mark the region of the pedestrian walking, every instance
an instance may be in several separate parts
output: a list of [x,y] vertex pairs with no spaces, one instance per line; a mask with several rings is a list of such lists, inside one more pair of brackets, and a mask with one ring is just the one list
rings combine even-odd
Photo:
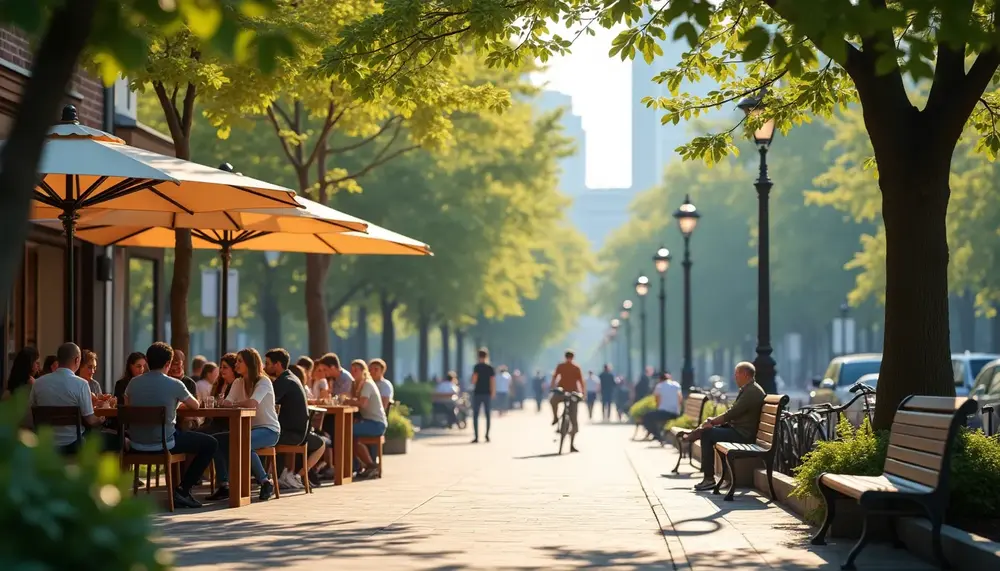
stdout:
[[496,392],[496,373],[494,369],[489,363],[489,351],[484,347],[477,352],[478,363],[474,366],[471,380],[474,387],[472,404],[473,408],[473,418],[474,438],[471,443],[479,443],[479,410],[484,409],[486,422],[485,429],[485,441],[490,442],[491,410],[491,401]]

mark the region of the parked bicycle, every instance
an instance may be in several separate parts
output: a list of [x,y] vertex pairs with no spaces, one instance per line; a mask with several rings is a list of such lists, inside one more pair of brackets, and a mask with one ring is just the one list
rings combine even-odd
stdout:
[[775,456],[776,468],[779,472],[791,475],[795,468],[802,464],[803,457],[814,449],[817,442],[837,439],[836,428],[842,415],[857,401],[861,399],[864,416],[871,422],[873,418],[875,399],[875,388],[857,381],[848,391],[856,395],[846,404],[838,406],[828,403],[821,403],[805,406],[793,412],[786,412],[781,416],[782,428],[778,452]]

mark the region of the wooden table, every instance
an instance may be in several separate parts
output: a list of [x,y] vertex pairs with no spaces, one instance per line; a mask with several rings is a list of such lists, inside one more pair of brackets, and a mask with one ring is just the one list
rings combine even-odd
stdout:
[[[250,433],[252,420],[256,413],[256,409],[238,408],[202,408],[194,410],[180,407],[177,412],[178,419],[193,418],[225,418],[229,427],[229,454],[230,490],[229,507],[245,506],[251,504],[250,463]],[[118,417],[118,408],[94,408],[95,415],[102,417]]]
[[353,427],[354,413],[359,412],[357,407],[342,405],[327,405],[321,404],[317,401],[309,401],[310,405],[323,410],[334,417],[333,453],[334,461],[334,485],[341,485],[352,482],[353,466]]

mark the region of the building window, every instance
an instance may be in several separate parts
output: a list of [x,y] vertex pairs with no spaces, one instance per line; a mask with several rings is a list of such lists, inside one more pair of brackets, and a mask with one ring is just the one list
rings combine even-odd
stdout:
[[136,257],[130,257],[129,262],[128,299],[129,331],[130,337],[127,341],[132,351],[143,351],[153,343],[155,330],[157,290],[158,278],[156,270],[156,264],[154,260]]

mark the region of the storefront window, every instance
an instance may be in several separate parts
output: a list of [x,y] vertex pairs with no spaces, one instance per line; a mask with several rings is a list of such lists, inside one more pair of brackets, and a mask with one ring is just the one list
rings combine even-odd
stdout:
[[129,263],[129,289],[128,293],[129,315],[130,351],[143,351],[153,343],[156,293],[155,288],[155,261],[139,258],[130,258]]

